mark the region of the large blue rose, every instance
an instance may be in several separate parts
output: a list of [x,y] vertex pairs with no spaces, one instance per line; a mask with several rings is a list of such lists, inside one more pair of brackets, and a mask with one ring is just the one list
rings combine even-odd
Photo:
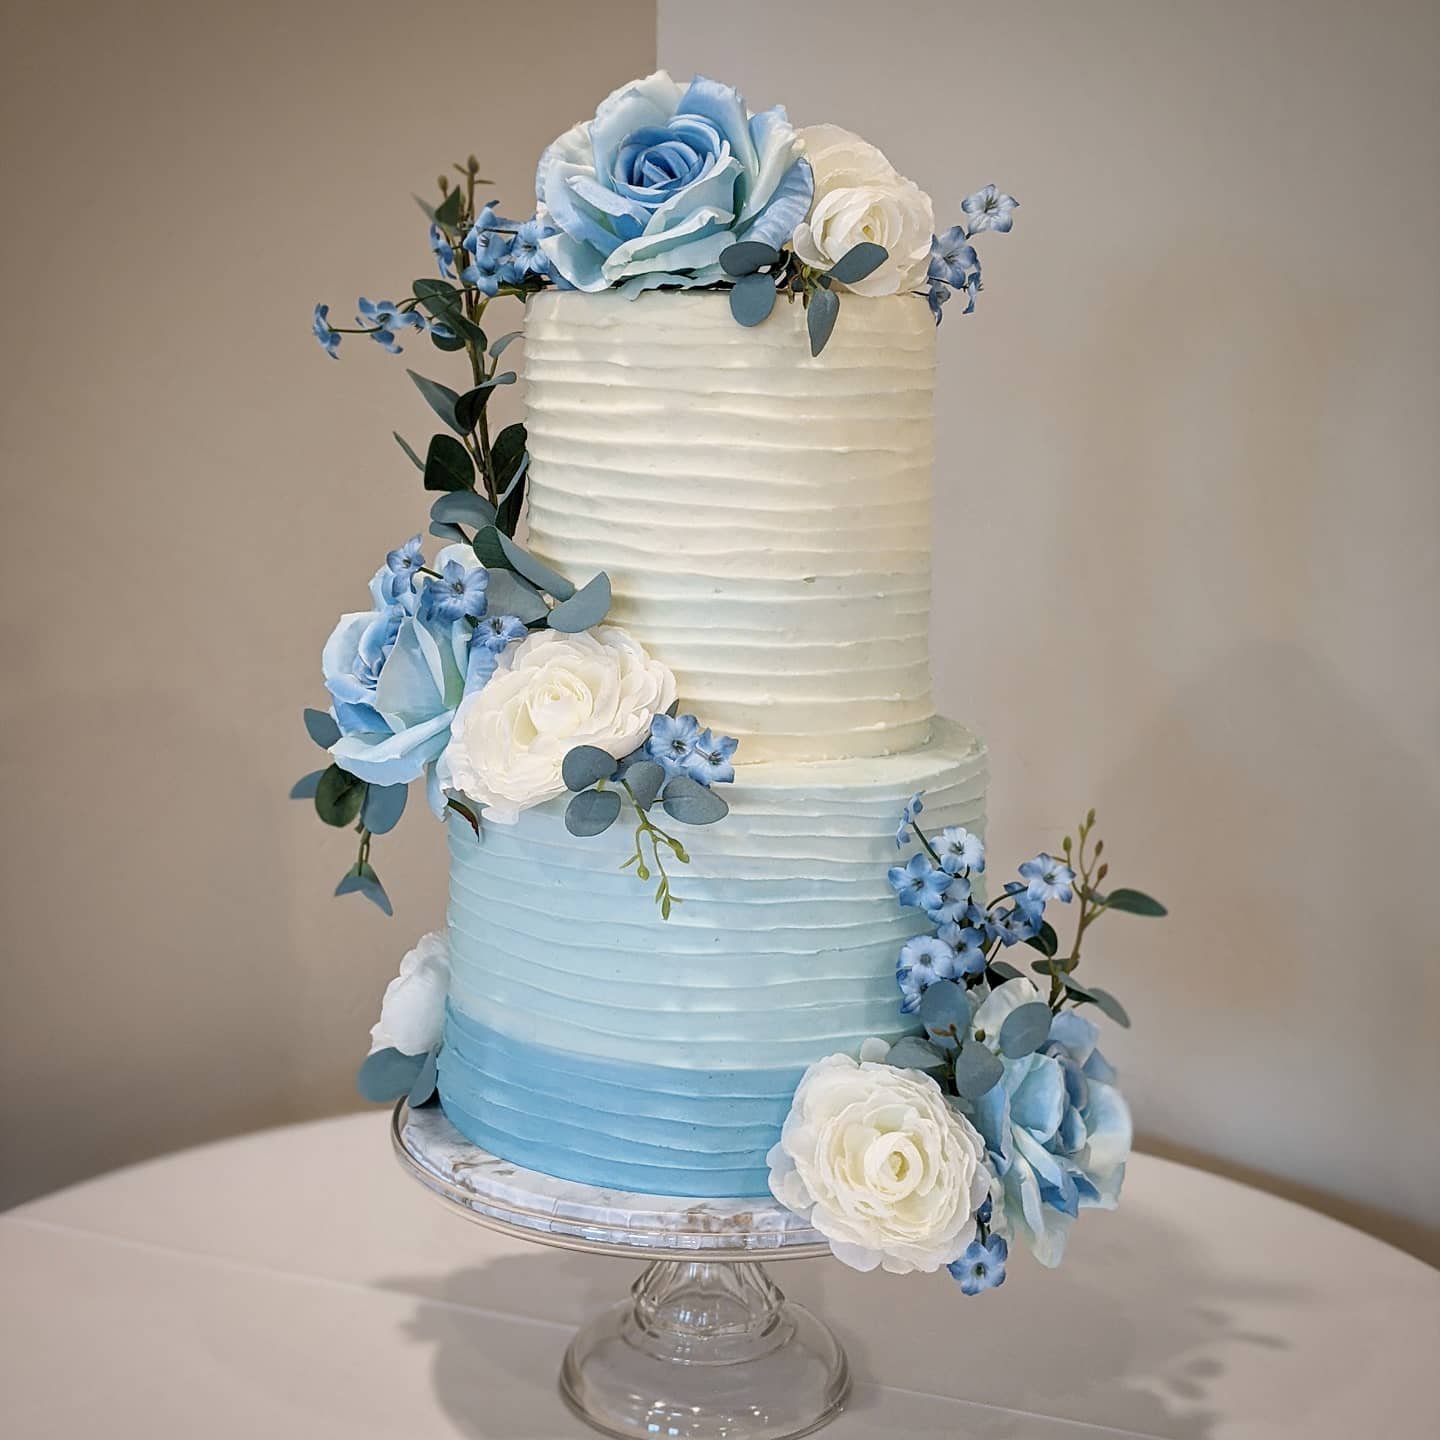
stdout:
[[661,285],[697,286],[723,278],[718,255],[737,240],[754,240],[781,249],[808,212],[813,190],[811,169],[782,106],[750,117],[741,96],[731,88],[699,76],[684,90],[664,70],[618,89],[601,104],[594,119],[573,127],[544,151],[536,175],[538,215],[558,232],[540,243],[563,281],[587,292],[616,287],[628,295]]
[[[1132,1123],[1127,1104],[1115,1085],[1116,1073],[1095,1048],[1099,1029],[1074,1011],[1055,1015],[1047,1043],[1036,1052],[1016,1060],[1005,1060],[1003,1078],[979,1101],[960,1104],[985,1139],[989,1161],[1002,1182],[1005,1218],[1044,1265],[1060,1264],[1071,1224],[1081,1208],[1113,1209],[1117,1204],[1132,1141]],[[1018,1005],[1039,998],[1031,981],[1022,978],[1003,983],[977,1009],[972,1023],[988,1037],[998,1037],[1005,1016]]]
[[[449,742],[451,721],[464,691],[473,628],[464,620],[444,621],[430,615],[407,587],[392,601],[394,575],[383,567],[370,583],[373,610],[343,615],[322,652],[322,670],[342,737],[329,749],[334,762],[342,769],[377,786],[401,785],[418,778]],[[453,546],[442,552],[435,565],[454,559],[470,568],[478,563],[469,547]]]

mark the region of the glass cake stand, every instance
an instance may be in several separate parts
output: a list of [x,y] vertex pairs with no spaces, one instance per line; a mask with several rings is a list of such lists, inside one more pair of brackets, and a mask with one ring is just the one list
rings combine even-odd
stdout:
[[847,1363],[839,1343],[823,1323],[784,1296],[760,1261],[826,1256],[828,1247],[819,1233],[771,1199],[702,1199],[628,1194],[557,1179],[513,1165],[466,1141],[435,1105],[412,1111],[402,1101],[395,1109],[391,1129],[394,1150],[404,1169],[463,1217],[511,1236],[571,1250],[649,1260],[627,1298],[608,1308],[579,1331],[565,1354],[559,1380],[562,1395],[573,1411],[593,1428],[625,1440],[786,1440],[816,1431],[840,1412],[850,1391]]

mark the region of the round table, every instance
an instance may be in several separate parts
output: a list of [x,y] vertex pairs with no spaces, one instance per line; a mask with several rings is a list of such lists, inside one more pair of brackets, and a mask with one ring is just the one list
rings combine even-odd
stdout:
[[[393,1164],[384,1113],[370,1112],[222,1141],[110,1174],[0,1214],[0,1433],[8,1437],[155,1437],[534,1440],[594,1440],[563,1407],[553,1380],[574,1328],[614,1297],[638,1262],[553,1250],[459,1223]],[[1120,1212],[1084,1216],[1060,1272],[1015,1259],[1002,1290],[967,1299],[948,1278],[859,1275],[828,1259],[787,1264],[785,1291],[826,1319],[846,1347],[857,1382],[848,1411],[823,1433],[826,1439],[1091,1440],[1107,1435],[1205,1440],[1424,1435],[1436,1424],[1432,1371],[1440,1346],[1440,1272],[1372,1238],[1308,1210],[1197,1170],[1143,1155],[1134,1158]]]

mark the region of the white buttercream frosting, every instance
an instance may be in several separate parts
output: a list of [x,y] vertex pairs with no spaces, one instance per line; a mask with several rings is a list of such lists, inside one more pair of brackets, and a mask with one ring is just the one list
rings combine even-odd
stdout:
[[764,325],[738,326],[722,292],[656,293],[639,297],[547,291],[529,301],[526,324],[530,454],[530,548],[580,584],[603,568],[614,582],[613,619],[676,673],[682,705],[720,732],[739,736],[743,761],[894,754],[924,741],[931,717],[928,646],[934,327],[923,299],[845,296],[832,338],[819,358],[810,358],[802,306],[781,300]]

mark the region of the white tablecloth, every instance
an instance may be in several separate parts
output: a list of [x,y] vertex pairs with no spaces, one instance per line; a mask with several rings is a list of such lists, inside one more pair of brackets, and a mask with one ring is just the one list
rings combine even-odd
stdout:
[[[209,1145],[99,1178],[0,1215],[0,1436],[273,1440],[293,1436],[388,1440],[594,1440],[563,1408],[554,1383],[563,1349],[582,1318],[620,1297],[639,1263],[563,1252],[497,1236],[450,1213],[401,1172],[389,1152],[386,1114],[372,1112]],[[1063,1269],[1051,1275],[1021,1256],[1002,1290],[968,1300],[947,1277],[860,1276],[831,1261],[786,1262],[774,1270],[780,1285],[831,1323],[847,1348],[857,1383],[851,1406],[825,1440],[1024,1437],[1070,1440],[1108,1435],[1221,1440],[1420,1438],[1437,1433],[1436,1371],[1440,1363],[1440,1271],[1320,1215],[1189,1168],[1140,1155],[1133,1163],[1120,1212],[1084,1216]]]

